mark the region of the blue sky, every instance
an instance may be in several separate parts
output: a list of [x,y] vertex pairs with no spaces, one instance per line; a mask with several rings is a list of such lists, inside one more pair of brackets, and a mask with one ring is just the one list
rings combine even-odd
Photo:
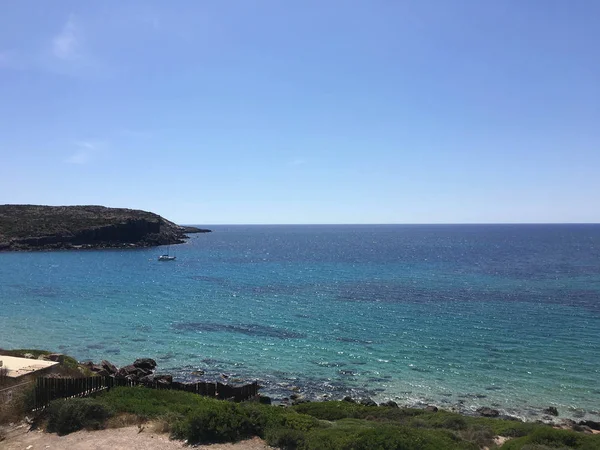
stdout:
[[22,1],[2,1],[0,16],[0,203],[95,204],[151,210],[179,223],[397,223],[600,222],[600,2],[593,0],[464,0],[216,1]]

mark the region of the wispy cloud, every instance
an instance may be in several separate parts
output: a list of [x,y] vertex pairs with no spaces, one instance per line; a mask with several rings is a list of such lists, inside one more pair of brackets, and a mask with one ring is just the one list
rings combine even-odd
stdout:
[[72,60],[81,57],[82,41],[81,27],[78,24],[75,15],[71,14],[60,32],[52,38],[52,52],[55,57],[62,60]]
[[95,158],[102,144],[97,142],[91,141],[78,141],[73,144],[78,148],[75,152],[67,158],[65,160],[66,163],[78,165],[84,165],[92,162]]
[[[42,70],[62,75],[81,78],[109,78],[115,75],[115,69],[103,61],[98,59],[89,46],[88,36],[94,37],[93,33],[89,33],[89,23],[83,21],[78,15],[70,14],[57,34],[50,37],[46,50],[39,60],[38,65]],[[95,39],[100,39],[97,31]]]

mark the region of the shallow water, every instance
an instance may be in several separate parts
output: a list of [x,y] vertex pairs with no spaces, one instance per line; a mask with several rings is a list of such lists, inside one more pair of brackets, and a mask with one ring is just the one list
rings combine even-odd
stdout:
[[563,417],[600,417],[600,225],[457,225],[453,226],[213,226],[214,233],[194,235],[187,244],[170,247],[178,256],[176,262],[157,262],[161,249],[0,253],[0,348],[30,347],[57,350],[82,359],[107,359],[123,365],[142,355],[156,358],[160,369],[191,379],[195,370],[204,370],[206,379],[224,373],[235,379],[260,379],[268,393],[280,398],[297,389],[310,398],[368,395],[378,400],[392,399],[404,404],[435,404],[467,411],[488,405],[522,417],[541,417],[541,409],[554,404]]

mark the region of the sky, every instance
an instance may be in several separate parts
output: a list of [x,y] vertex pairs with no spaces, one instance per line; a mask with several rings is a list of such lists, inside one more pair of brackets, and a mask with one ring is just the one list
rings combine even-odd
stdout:
[[276,0],[74,1],[0,0],[0,202],[61,205],[92,204],[149,210],[183,224],[600,222],[600,3],[596,0],[306,0],[295,2]]

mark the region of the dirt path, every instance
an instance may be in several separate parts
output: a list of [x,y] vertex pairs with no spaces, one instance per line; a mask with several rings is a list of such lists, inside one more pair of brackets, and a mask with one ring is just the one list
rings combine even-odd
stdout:
[[[41,431],[28,431],[28,425],[20,425],[7,431],[7,439],[0,442],[0,449],[5,450],[136,450],[170,450],[190,448],[181,441],[170,440],[167,435],[145,430],[141,431],[136,426],[96,431],[81,431],[60,437],[55,434],[46,433]],[[233,444],[218,444],[197,446],[192,448],[211,450],[266,450],[271,449],[260,438],[254,438],[249,440]]]

